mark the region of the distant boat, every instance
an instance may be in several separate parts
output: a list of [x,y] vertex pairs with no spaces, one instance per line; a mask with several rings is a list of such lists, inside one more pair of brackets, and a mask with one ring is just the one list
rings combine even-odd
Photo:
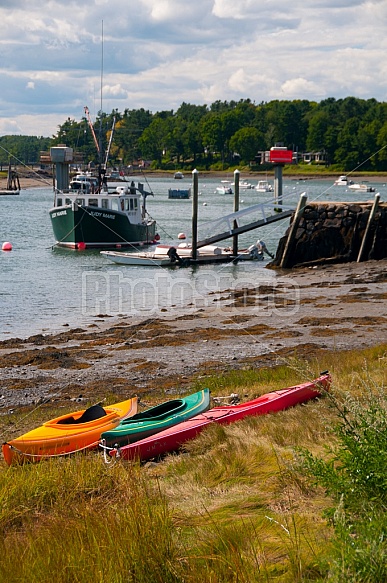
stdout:
[[346,175],[340,175],[338,178],[334,183],[335,186],[348,186],[353,184],[353,181],[349,179],[348,178]]
[[349,189],[361,192],[375,192],[375,188],[364,183],[353,183],[348,186]]
[[221,186],[216,187],[216,192],[219,194],[233,194],[233,190],[232,187],[226,184],[219,185]]
[[266,180],[260,180],[256,186],[255,189],[257,192],[273,192],[274,190],[272,185]]
[[174,179],[182,179],[184,178],[184,174],[182,172],[178,171],[174,173]]
[[239,183],[239,188],[242,189],[253,189],[254,187],[253,185],[245,180],[241,180]]
[[190,188],[186,189],[171,189],[171,187],[168,191],[168,198],[171,199],[189,199],[191,195],[191,190]]

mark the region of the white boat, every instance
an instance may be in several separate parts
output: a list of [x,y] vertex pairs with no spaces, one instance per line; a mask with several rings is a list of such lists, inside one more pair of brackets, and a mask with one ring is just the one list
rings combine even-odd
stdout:
[[226,184],[219,185],[221,186],[216,187],[216,192],[219,194],[233,194],[233,190],[232,187]]
[[184,178],[184,174],[182,172],[178,171],[174,173],[174,179],[182,179]]
[[253,189],[254,187],[253,185],[245,180],[241,180],[239,183],[239,188],[242,189]]
[[259,180],[257,186],[256,184],[255,190],[259,192],[273,192],[274,190],[272,185],[266,180]]
[[353,181],[349,179],[348,178],[346,175],[340,175],[338,178],[334,183],[335,186],[348,186],[353,184]]
[[[114,263],[132,266],[167,267],[172,266],[186,266],[192,263],[210,263],[231,261],[236,259],[230,247],[225,248],[212,245],[203,246],[197,250],[197,255],[195,261],[192,258],[192,247],[190,243],[181,243],[175,246],[159,244],[152,252],[132,252],[110,251],[101,251],[100,253]],[[263,260],[263,250],[254,245],[249,248],[238,252],[237,260]]]
[[111,261],[115,263],[120,264],[135,266],[164,267],[172,265],[173,263],[171,259],[168,255],[163,255],[152,252],[135,253],[127,252],[105,251],[101,251],[100,253],[105,256]]
[[368,185],[364,183],[353,183],[348,186],[349,189],[361,192],[375,192],[375,188]]

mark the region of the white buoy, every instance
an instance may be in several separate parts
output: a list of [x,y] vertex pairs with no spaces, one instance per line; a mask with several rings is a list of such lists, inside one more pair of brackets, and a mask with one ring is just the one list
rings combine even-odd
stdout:
[[203,206],[207,206],[207,203],[205,202],[204,201]]
[[12,249],[12,244],[9,242],[4,242],[2,245],[2,250],[5,251],[11,251]]
[[184,233],[179,233],[178,235],[178,239],[181,239],[182,240],[186,239],[186,234]]

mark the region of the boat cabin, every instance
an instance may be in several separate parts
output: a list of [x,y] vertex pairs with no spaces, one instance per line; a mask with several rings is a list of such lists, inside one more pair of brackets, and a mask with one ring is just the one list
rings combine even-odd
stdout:
[[143,208],[141,203],[142,185],[138,184],[138,188],[132,185],[128,186],[119,186],[112,190],[108,190],[100,192],[95,192],[90,188],[91,183],[84,180],[79,181],[80,185],[80,189],[75,189],[76,180],[73,180],[73,186],[66,191],[56,192],[55,207],[73,206],[77,205],[86,208],[97,208],[103,211],[110,211],[124,213],[134,223],[141,222],[143,213]]

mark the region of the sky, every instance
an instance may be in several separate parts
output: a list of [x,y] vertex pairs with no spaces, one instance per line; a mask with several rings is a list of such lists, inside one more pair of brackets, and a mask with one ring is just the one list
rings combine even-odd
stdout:
[[29,135],[51,137],[68,118],[80,121],[87,105],[93,120],[100,109],[108,113],[143,108],[150,111],[177,110],[182,102],[207,106],[217,100],[226,101],[248,99],[257,104],[270,101],[303,99],[319,102],[328,97],[339,99],[350,96],[387,101],[387,0],[194,0],[78,0],[0,0],[0,135]]

